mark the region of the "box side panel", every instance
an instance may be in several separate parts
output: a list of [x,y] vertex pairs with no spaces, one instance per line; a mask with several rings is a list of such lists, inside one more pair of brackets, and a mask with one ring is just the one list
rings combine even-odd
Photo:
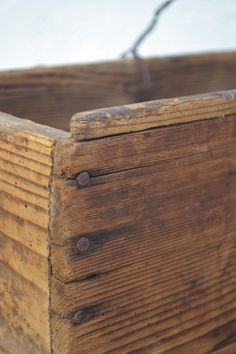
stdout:
[[[52,323],[53,347],[56,354],[112,353],[116,354],[141,353],[189,353],[204,354],[217,351],[235,342],[236,318],[236,167],[236,115],[232,113],[215,118],[201,120],[201,114],[207,109],[204,105],[198,120],[137,132],[82,142],[68,139],[58,144],[55,151],[51,235],[52,239]],[[82,171],[87,171],[90,177],[89,181],[80,177]]]
[[49,210],[49,187],[52,168],[52,150],[55,140],[60,134],[51,130],[30,122],[26,121],[1,113],[0,118],[0,257],[0,347],[3,353],[14,354],[50,353],[49,312],[49,289],[48,284],[49,270],[48,255],[49,257],[48,236]]

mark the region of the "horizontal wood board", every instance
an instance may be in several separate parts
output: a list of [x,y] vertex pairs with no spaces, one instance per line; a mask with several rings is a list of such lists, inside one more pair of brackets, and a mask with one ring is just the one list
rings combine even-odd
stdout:
[[146,59],[141,61],[133,60],[121,60],[105,63],[46,68],[42,67],[28,70],[20,70],[0,73],[0,110],[20,117],[34,120],[43,124],[66,130],[69,130],[70,117],[77,112],[106,107],[117,106],[151,100],[183,96],[222,90],[234,89],[236,85],[236,52],[231,52],[227,53],[217,53]]
[[142,131],[164,126],[203,120],[213,118],[219,118],[236,112],[236,90],[229,90],[220,92],[191,96],[181,97],[140,103],[117,107],[110,107],[110,108],[78,113],[73,116],[70,124],[72,137],[82,141],[100,138],[110,136],[129,133],[138,131]]

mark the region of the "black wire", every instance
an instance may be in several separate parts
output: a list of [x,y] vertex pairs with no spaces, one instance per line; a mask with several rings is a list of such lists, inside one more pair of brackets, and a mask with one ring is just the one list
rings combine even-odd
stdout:
[[177,0],[169,0],[167,1],[166,1],[158,7],[155,11],[152,19],[145,30],[143,31],[135,41],[132,46],[125,51],[121,56],[123,58],[127,57],[130,53],[131,54],[136,58],[140,57],[137,55],[138,48],[140,45],[153,29],[154,29],[158,22],[159,17],[166,8],[172,4],[172,3]]

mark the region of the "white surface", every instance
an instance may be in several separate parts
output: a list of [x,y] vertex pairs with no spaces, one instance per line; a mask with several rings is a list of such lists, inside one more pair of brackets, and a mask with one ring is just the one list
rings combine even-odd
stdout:
[[[127,49],[140,32],[144,29],[156,8],[163,1],[157,0],[40,0],[0,0],[0,21],[1,25],[0,38],[1,49],[0,56],[0,70],[14,68],[56,64],[87,62],[115,59],[119,58],[121,52]],[[157,28],[142,45],[140,52],[143,56],[150,56],[183,53],[236,49],[236,0],[177,0],[162,16]]]

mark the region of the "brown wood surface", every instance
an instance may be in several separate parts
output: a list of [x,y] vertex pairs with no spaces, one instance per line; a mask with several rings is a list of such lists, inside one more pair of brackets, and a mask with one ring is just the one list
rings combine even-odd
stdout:
[[[83,142],[67,139],[58,143],[55,149],[51,230],[52,244],[52,312],[53,346],[55,353],[85,354],[90,353],[102,354],[109,353],[116,354],[184,353],[205,354],[222,348],[222,343],[229,345],[228,338],[235,333],[236,309],[235,275],[236,265],[236,178],[236,120],[234,99],[226,117],[201,120],[208,108],[203,97],[203,104],[199,109],[198,121],[185,123],[184,118],[173,125]],[[89,171],[90,183],[84,187],[78,186],[76,176],[82,171]],[[89,248],[79,252],[76,244],[82,238],[88,238]],[[149,118],[148,110],[144,113]]]
[[[230,53],[219,53],[161,58],[153,58],[143,61],[123,60],[107,63],[46,68],[39,68],[27,70],[4,72],[0,72],[0,111],[10,113],[25,118],[31,119],[46,125],[50,125],[65,130],[69,130],[70,117],[77,112],[105,107],[116,106],[145,101],[189,95],[214,91],[234,89],[236,85],[236,52]],[[150,86],[146,85],[147,78],[144,72],[149,72]]]
[[233,321],[221,327],[216,328],[215,330],[211,331],[204,335],[194,340],[184,344],[176,347],[176,348],[169,351],[165,352],[165,354],[189,354],[193,353],[200,354],[206,354],[204,353],[211,354],[235,354],[235,349],[236,343],[236,321]]
[[49,267],[48,258],[49,254],[48,237],[50,180],[52,169],[52,150],[56,140],[67,135],[52,128],[48,128],[1,113],[0,118],[0,349],[0,353],[17,354],[45,354],[50,352],[49,291],[48,279],[49,275]]
[[78,113],[73,116],[70,123],[72,136],[80,140],[89,140],[104,137],[145,130],[163,126],[196,121],[225,116],[236,112],[236,90],[219,92],[207,94],[170,99],[153,101],[124,106],[110,108]]
[[212,354],[235,354],[236,352],[236,343],[232,343],[234,344],[231,344],[223,348],[213,352]]

